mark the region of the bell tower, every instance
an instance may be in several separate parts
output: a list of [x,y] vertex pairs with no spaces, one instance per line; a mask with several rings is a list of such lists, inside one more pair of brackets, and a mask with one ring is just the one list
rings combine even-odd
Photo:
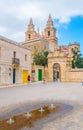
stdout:
[[50,13],[47,21],[46,28],[44,30],[44,35],[47,40],[49,40],[50,43],[53,44],[57,45],[57,40],[56,33],[56,29],[54,27],[52,19]]
[[31,17],[29,24],[28,25],[27,31],[25,33],[25,41],[33,40],[33,39],[37,37],[37,34],[34,28],[34,25]]

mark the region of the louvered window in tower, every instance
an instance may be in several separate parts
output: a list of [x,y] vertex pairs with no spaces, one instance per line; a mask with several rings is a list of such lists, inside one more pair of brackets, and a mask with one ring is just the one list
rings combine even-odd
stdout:
[[50,36],[50,31],[48,31],[48,36]]
[[28,36],[29,40],[31,37],[30,33]]

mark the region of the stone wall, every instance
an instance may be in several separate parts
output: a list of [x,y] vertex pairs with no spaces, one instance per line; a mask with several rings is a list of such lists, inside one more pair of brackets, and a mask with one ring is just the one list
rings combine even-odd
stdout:
[[[0,83],[1,85],[6,84],[13,84],[13,71],[14,67],[15,67],[16,71],[16,83],[22,83],[22,71],[25,70],[30,71],[31,69],[31,50],[25,47],[21,46],[13,41],[4,37],[1,37],[0,35],[0,49],[1,47],[0,51],[1,49],[0,56]],[[12,58],[14,58],[14,52],[16,52],[16,56],[15,58],[19,59],[19,63],[16,67],[12,62]],[[27,55],[27,60],[25,60],[25,55]]]
[[77,68],[75,69],[71,69],[68,73],[68,80],[71,82],[82,82],[83,80],[83,69],[79,69]]
[[37,82],[38,80],[38,70],[41,69],[42,71],[42,79],[44,76],[44,67],[39,65],[32,65],[31,76],[32,83],[33,82]]

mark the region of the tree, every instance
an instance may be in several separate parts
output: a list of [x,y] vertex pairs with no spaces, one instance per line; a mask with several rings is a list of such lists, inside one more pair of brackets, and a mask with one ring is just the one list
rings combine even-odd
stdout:
[[83,68],[83,57],[81,57],[81,53],[80,55],[79,51],[75,50],[73,50],[73,55],[72,59],[73,57],[72,64],[72,68],[76,68],[75,67],[79,68]]
[[80,57],[80,62],[79,60],[77,64],[78,68],[83,68],[83,57]]
[[33,59],[33,63],[36,63],[34,64],[39,65],[46,66],[48,61],[47,57],[48,55],[48,51],[44,51],[40,52],[34,53]]

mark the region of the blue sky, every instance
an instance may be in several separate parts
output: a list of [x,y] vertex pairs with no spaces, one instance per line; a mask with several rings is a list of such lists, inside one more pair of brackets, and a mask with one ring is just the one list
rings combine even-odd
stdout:
[[[58,41],[59,45],[68,45],[70,43],[76,42],[80,44],[81,55],[82,54],[83,56],[83,17],[79,15],[79,16],[72,17],[70,21],[70,22],[63,24],[59,24],[59,26],[57,26],[57,31],[59,35],[58,37]],[[57,19],[56,21],[55,19],[54,22],[56,27],[56,23],[58,23]]]
[[42,32],[46,25],[46,22],[48,18],[49,13],[50,13],[53,19],[55,28],[57,29],[58,44],[61,45],[68,45],[69,43],[76,42],[80,43],[81,51],[82,55],[83,53],[83,37],[82,39],[83,31],[83,0],[44,0],[0,0],[0,35],[4,36],[15,41],[19,42],[24,41],[25,35],[25,31],[27,30],[27,26],[31,17],[32,17],[34,25],[35,25],[35,29],[39,28],[40,30],[40,32]]

